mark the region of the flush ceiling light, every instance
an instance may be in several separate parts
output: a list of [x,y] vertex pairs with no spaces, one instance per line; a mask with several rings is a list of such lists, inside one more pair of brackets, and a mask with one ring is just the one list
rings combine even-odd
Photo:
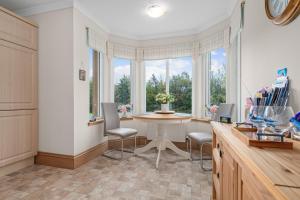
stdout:
[[147,13],[150,17],[155,18],[161,17],[165,12],[165,8],[162,7],[162,6],[155,4],[154,5],[150,5],[147,9]]

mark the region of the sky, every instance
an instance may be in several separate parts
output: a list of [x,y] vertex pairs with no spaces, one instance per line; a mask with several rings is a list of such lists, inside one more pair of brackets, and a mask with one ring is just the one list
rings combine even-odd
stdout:
[[220,48],[211,52],[211,68],[212,72],[216,72],[220,69],[225,71],[224,66],[226,66],[226,55],[225,50],[224,48]]

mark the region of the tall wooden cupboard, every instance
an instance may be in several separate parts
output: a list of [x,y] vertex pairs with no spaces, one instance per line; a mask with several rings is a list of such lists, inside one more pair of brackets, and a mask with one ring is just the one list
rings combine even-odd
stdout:
[[33,163],[33,158],[37,152],[37,100],[37,35],[38,29],[37,25],[19,16],[4,8],[0,7],[0,175],[6,172],[12,172],[9,168],[14,169]]

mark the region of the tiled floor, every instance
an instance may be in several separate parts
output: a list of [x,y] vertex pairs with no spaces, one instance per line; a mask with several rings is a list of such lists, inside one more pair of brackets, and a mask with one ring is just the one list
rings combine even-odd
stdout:
[[[129,157],[122,161],[116,161],[103,157],[99,157],[79,168],[75,170],[69,170],[43,166],[33,166],[0,178],[0,200],[8,199],[11,200],[26,199],[30,200],[41,199],[59,200],[64,199],[68,200],[75,199],[120,200],[152,200],[167,199],[174,200],[178,199],[187,200],[197,199],[206,200],[210,200],[211,188],[211,176],[210,172],[203,172],[200,167],[199,162],[182,160],[170,151],[163,152],[160,164],[159,169],[155,169],[155,160],[156,156],[155,151],[153,151],[138,157]],[[209,161],[205,164],[209,165]]]

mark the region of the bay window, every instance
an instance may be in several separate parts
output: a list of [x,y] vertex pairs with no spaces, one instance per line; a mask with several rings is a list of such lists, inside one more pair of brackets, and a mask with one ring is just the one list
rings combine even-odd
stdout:
[[207,73],[208,79],[207,87],[208,85],[208,92],[207,96],[206,103],[209,106],[214,105],[218,105],[221,103],[226,103],[226,55],[225,50],[224,48],[220,48],[209,52],[208,57],[208,68]]
[[100,103],[102,98],[101,91],[102,91],[101,87],[103,87],[101,76],[102,75],[103,63],[103,54],[91,48],[89,50],[89,58],[88,75],[87,75],[89,83],[89,119],[93,119],[100,116]]
[[112,63],[113,69],[113,73],[114,97],[114,101],[119,107],[124,105],[128,108],[130,109],[131,108],[132,96],[132,92],[131,90],[132,86],[131,81],[132,83],[131,72],[131,60],[129,59],[120,58],[114,57]]
[[175,97],[175,102],[170,105],[171,110],[174,110],[179,113],[192,113],[192,57],[179,57],[181,58],[158,60],[151,60],[145,61],[145,69],[146,91],[146,112],[152,112],[156,110],[160,110],[160,106],[155,100],[155,96],[159,93],[169,93]]

